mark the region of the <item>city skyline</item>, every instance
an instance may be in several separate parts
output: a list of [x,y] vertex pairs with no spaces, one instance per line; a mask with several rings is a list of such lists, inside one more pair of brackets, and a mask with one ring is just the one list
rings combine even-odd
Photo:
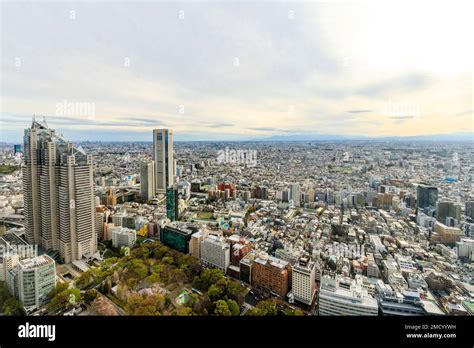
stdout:
[[[412,142],[470,142],[474,141],[474,132],[466,131],[468,132],[444,133],[412,135],[374,136],[347,134],[323,134],[315,132],[302,132],[287,134],[281,134],[270,136],[257,136],[249,137],[248,135],[224,136],[203,134],[192,136],[188,133],[179,133],[175,135],[173,141],[178,143],[207,142],[227,143],[264,142],[303,142],[307,141],[322,142],[349,142],[353,141],[360,142]],[[135,132],[120,132],[100,133],[100,138],[96,138],[94,130],[88,131],[62,130],[60,135],[68,138],[71,143],[126,143],[131,142],[153,144],[153,138],[149,133],[155,128],[151,125],[145,131]],[[57,117],[32,115],[23,127],[27,127],[32,121],[39,120],[38,122],[47,124],[51,128],[67,128],[67,124],[62,121],[58,124],[54,120]],[[11,136],[2,131],[0,141],[0,143],[11,144],[22,144],[23,133],[20,137],[15,135]],[[49,120],[53,118],[53,123]]]
[[12,298],[0,308],[7,315],[103,315],[300,316],[399,316],[472,315],[472,271],[469,266],[474,258],[474,204],[472,188],[472,147],[458,142],[447,143],[303,142],[254,142],[230,144],[206,142],[183,143],[173,147],[173,129],[152,129],[154,143],[110,143],[90,142],[75,146],[48,125],[35,121],[25,130],[24,146],[1,145],[3,194],[0,198],[0,216],[4,225],[0,245],[8,250],[0,260],[0,277]]
[[25,124],[35,115],[46,115],[52,127],[61,128],[68,138],[76,141],[121,138],[128,141],[143,138],[150,128],[172,128],[186,140],[249,140],[301,134],[334,134],[344,136],[405,136],[468,133],[473,130],[472,83],[472,47],[467,40],[472,28],[470,2],[459,2],[457,7],[446,7],[446,2],[431,4],[428,14],[422,4],[362,1],[354,3],[247,3],[243,4],[159,3],[118,4],[112,7],[105,3],[69,5],[59,3],[39,4],[8,3],[2,5],[2,84],[1,141],[18,142]]
[[245,0],[136,0],[22,1],[0,0],[0,328],[0,347],[52,344],[138,346],[144,342],[198,345],[230,342],[239,346],[339,344],[358,345],[412,344],[454,346],[471,343],[473,336],[467,328],[474,315],[474,47],[472,43],[474,2],[467,0],[295,0],[291,1]]

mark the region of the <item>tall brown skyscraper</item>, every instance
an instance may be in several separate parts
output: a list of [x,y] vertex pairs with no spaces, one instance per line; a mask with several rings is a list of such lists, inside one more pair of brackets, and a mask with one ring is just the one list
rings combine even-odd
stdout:
[[25,159],[23,167],[23,179],[25,222],[25,231],[28,242],[39,245],[48,250],[58,250],[62,260],[67,263],[80,259],[86,255],[95,253],[97,249],[97,239],[94,220],[94,189],[92,156],[86,154],[82,148],[74,146],[45,124],[33,121],[31,128],[24,130],[24,147]]

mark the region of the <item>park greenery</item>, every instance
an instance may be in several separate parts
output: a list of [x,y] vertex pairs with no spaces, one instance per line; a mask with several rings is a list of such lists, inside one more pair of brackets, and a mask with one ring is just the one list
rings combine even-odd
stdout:
[[7,175],[11,174],[17,170],[21,169],[20,168],[19,166],[13,165],[0,165],[0,174],[4,174]]
[[76,288],[69,288],[69,285],[66,283],[58,283],[55,288],[51,291],[49,295],[51,299],[48,304],[48,308],[51,312],[55,312],[61,310],[68,310],[74,307],[79,303],[81,299],[80,290]]
[[20,315],[21,313],[21,309],[22,307],[20,301],[11,296],[6,288],[5,284],[4,282],[0,282],[0,313],[4,313],[2,314],[8,316],[16,315]]
[[[87,303],[92,301],[101,293],[109,298],[123,309],[128,315],[176,315],[180,316],[201,315],[238,315],[246,295],[247,289],[238,282],[227,277],[220,269],[202,269],[198,260],[191,256],[172,249],[157,242],[146,242],[120,257],[111,257],[104,260],[99,267],[93,267],[74,280],[77,288],[69,289],[55,289],[51,294],[53,305],[58,304],[67,305],[64,301],[66,293],[70,297],[73,289],[84,291],[84,298]],[[188,289],[185,303],[178,303],[175,299],[180,289]]]
[[250,309],[247,313],[247,315],[252,316],[275,316],[279,315],[288,316],[301,316],[305,313],[299,309],[293,309],[289,308],[285,302],[275,298],[268,299],[258,302],[256,306]]
[[[47,306],[50,313],[60,313],[71,309],[82,303],[90,305],[101,296],[105,296],[128,315],[151,316],[164,315],[187,316],[199,315],[236,316],[240,314],[248,289],[239,282],[228,277],[220,269],[202,268],[196,258],[169,248],[156,241],[143,243],[121,256],[114,256],[107,258],[98,266],[94,266],[76,278],[74,284],[60,282],[49,294],[50,300]],[[290,309],[284,301],[273,299],[261,301],[247,312],[247,315],[257,316],[284,315],[304,315],[300,309]],[[9,295],[3,284],[0,284],[0,308],[4,315],[21,315],[21,303]]]

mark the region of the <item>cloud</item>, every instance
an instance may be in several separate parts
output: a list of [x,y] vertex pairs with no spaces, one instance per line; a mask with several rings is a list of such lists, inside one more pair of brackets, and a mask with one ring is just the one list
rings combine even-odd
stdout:
[[[146,119],[126,119],[104,120],[98,119],[93,116],[86,116],[83,118],[78,118],[78,116],[36,116],[36,119],[41,121],[45,120],[51,127],[61,126],[72,127],[78,126],[97,127],[128,127],[133,128],[137,127],[141,128],[144,126],[148,127],[151,124],[158,126],[159,125],[163,125],[163,122]],[[0,123],[11,125],[21,126],[25,128],[29,126],[33,118],[33,115],[0,115]]]
[[271,127],[250,127],[252,128],[247,128],[251,130],[261,131],[270,132],[277,131],[278,129]]
[[415,117],[412,115],[407,115],[405,116],[393,116],[389,117],[392,119],[399,120],[409,119],[413,119]]
[[470,109],[472,110],[467,110],[457,113],[456,116],[458,116],[473,115],[474,113],[474,109]]
[[218,123],[212,124],[205,122],[203,124],[205,127],[214,128],[232,127],[235,126],[234,124],[230,123]]
[[362,109],[358,110],[349,110],[345,112],[352,113],[368,113],[373,112],[373,110],[367,109]]
[[[62,117],[47,117],[52,125],[101,139],[100,132],[130,132],[132,138],[155,127],[173,128],[175,135],[184,134],[193,138],[221,138],[223,134],[232,139],[245,138],[248,133],[280,134],[300,129],[325,133],[378,134],[417,134],[461,131],[462,122],[446,122],[446,116],[471,108],[472,78],[472,48],[459,33],[468,32],[469,21],[457,20],[458,16],[468,18],[470,2],[449,8],[434,3],[427,15],[423,6],[388,1],[381,5],[362,1],[355,4],[318,2],[274,3],[264,2],[226,3],[186,2],[146,2],[136,3],[82,3],[74,5],[75,19],[70,18],[71,5],[62,2],[40,3],[9,2],[2,4],[2,75],[1,86],[2,108],[2,136],[21,138],[21,130],[29,125],[32,114],[55,115],[55,105],[63,100],[94,103],[96,118]],[[406,105],[419,105],[430,122],[421,117],[399,126],[388,117],[381,119],[375,111],[384,110],[389,98]],[[404,25],[398,26],[399,14],[403,15]],[[410,115],[404,110],[396,116]],[[440,18],[446,25],[439,27]],[[16,118],[19,113],[28,117]]]
[[396,91],[402,91],[405,93],[409,93],[422,88],[428,84],[429,80],[427,76],[420,74],[413,74],[405,76],[393,78],[391,79],[382,81],[367,85],[356,90],[356,94],[370,97],[374,97],[383,96]]

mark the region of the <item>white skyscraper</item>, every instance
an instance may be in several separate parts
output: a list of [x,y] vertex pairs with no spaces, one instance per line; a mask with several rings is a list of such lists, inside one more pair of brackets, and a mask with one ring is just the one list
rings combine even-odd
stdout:
[[59,251],[61,259],[66,263],[81,259],[84,255],[95,253],[97,249],[97,237],[95,229],[95,213],[92,156],[86,154],[81,147],[76,147],[57,134],[45,124],[33,121],[32,127],[25,130],[24,137],[25,161],[23,167],[24,210],[25,218],[25,233],[29,243],[39,245],[46,249]]
[[314,262],[307,257],[301,257],[298,261],[292,268],[292,291],[295,300],[302,302],[309,305],[311,304],[315,296],[316,290],[316,285],[315,281],[316,275],[316,271]]
[[155,184],[155,164],[153,160],[149,162],[141,164],[140,178],[141,186],[141,196],[143,200],[148,201],[152,199],[155,195],[156,191]]
[[174,185],[174,167],[173,144],[173,137],[172,130],[168,129],[153,129],[153,159],[155,163],[155,183],[157,193],[165,193],[167,187]]

